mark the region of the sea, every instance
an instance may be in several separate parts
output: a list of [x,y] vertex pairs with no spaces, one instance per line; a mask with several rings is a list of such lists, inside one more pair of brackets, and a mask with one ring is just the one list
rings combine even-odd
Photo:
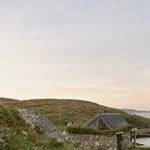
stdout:
[[[144,146],[149,147],[150,147],[150,138],[149,137],[147,138],[138,138],[136,139],[136,143],[144,144]],[[133,113],[139,116],[145,117],[150,119],[150,114],[148,111],[147,113],[146,112],[142,113]]]

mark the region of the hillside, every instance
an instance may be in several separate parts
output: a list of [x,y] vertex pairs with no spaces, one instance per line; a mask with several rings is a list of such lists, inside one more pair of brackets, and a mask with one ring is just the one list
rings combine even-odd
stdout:
[[20,101],[19,100],[8,98],[0,97],[0,103],[1,103],[5,102],[3,103],[7,102],[12,103]]
[[72,150],[74,149],[72,146],[65,143],[59,142],[57,140],[44,135],[43,133],[38,126],[34,128],[32,127],[24,121],[24,120],[20,115],[19,111],[15,110],[17,109],[8,108],[4,107],[5,106],[0,105],[0,149],[3,150],[47,150]]
[[58,99],[31,99],[33,100],[16,101],[15,103],[11,103],[7,102],[5,103],[3,102],[2,104],[8,107],[25,108],[36,110],[38,112],[42,114],[49,119],[58,127],[61,129],[64,129],[65,125],[64,124],[69,121],[74,121],[82,125],[97,114],[100,113],[104,113],[105,111],[109,113],[118,113],[122,114],[125,119],[126,119],[128,123],[136,125],[139,128],[148,128],[150,125],[150,119],[148,119],[134,115],[131,115],[121,110],[108,107],[97,104],[92,102],[80,100],[59,99]]

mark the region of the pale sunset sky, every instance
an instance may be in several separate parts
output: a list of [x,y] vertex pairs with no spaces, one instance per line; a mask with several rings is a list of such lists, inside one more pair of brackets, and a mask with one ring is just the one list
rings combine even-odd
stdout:
[[14,98],[19,100],[38,98],[55,98],[78,99],[86,100],[110,107],[121,108],[129,108],[150,110],[150,0],[23,0],[1,0],[0,3],[0,97]]

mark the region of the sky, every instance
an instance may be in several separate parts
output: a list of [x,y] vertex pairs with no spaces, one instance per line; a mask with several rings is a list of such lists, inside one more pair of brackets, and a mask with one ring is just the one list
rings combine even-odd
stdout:
[[28,0],[24,1],[18,0],[8,0],[4,1],[0,1],[0,97],[13,98],[23,100],[37,98],[53,98],[80,99],[95,102],[101,105],[118,108],[128,108],[150,110],[150,21],[150,1],[148,0],[70,0]]

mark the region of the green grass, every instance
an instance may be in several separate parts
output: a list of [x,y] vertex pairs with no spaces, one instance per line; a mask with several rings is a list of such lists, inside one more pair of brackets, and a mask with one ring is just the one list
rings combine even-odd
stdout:
[[133,128],[135,126],[129,125],[122,125],[117,128],[113,130],[96,130],[91,128],[76,126],[78,125],[71,125],[73,126],[68,126],[66,130],[68,133],[73,134],[87,134],[98,135],[96,134],[103,135],[112,135],[117,133],[118,132],[126,132]]
[[100,113],[104,113],[105,111],[109,113],[119,113],[126,119],[129,124],[132,124],[139,128],[148,128],[150,124],[150,119],[147,119],[139,116],[133,115],[128,114],[118,109],[116,109],[100,105],[97,104],[92,102],[80,100],[76,100],[58,99],[33,99],[35,100],[30,100],[18,101],[14,103],[3,103],[3,105],[5,105],[9,107],[22,107],[32,109],[38,112],[46,117],[58,127],[60,128],[63,126],[64,122],[70,121],[74,121],[78,123],[83,125],[83,124],[91,119],[91,118]]
[[67,127],[66,131],[71,134],[100,134],[100,131],[99,130],[95,130],[90,128],[82,128],[74,126],[70,126],[68,127]]
[[136,127],[133,125],[121,125],[119,126],[115,129],[111,131],[114,133],[121,132],[121,131],[126,132],[131,131],[129,130]]
[[55,139],[49,138],[44,136],[38,129],[38,128],[33,129],[27,124],[25,122],[20,116],[18,111],[15,109],[7,108],[0,105],[0,145],[0,149],[7,150],[35,150],[33,149],[40,150],[50,150],[48,149],[55,150],[70,150],[75,149],[69,145],[59,142]]
[[[4,150],[9,148],[11,150],[15,149],[16,150],[20,148],[18,147],[22,147],[22,149],[34,149],[41,150],[54,149],[56,150],[56,147],[61,150],[72,150],[75,148],[67,144],[58,142],[58,143],[54,140],[43,136],[38,129],[32,130],[29,125],[27,125],[24,121],[19,115],[17,110],[15,109],[9,109],[12,108],[23,108],[32,109],[38,112],[46,117],[58,127],[62,129],[62,130],[66,129],[66,126],[64,126],[64,122],[71,121],[75,121],[79,124],[82,125],[96,115],[100,113],[104,113],[105,111],[109,113],[119,113],[126,119],[128,123],[132,124],[139,128],[145,128],[149,127],[150,123],[150,119],[148,119],[134,115],[131,115],[124,112],[120,110],[100,105],[97,104],[92,102],[79,100],[54,99],[36,99],[34,100],[16,101],[12,103],[7,101],[7,103],[3,101],[0,102],[1,106],[0,105],[0,138],[2,137],[5,141],[5,145],[4,143],[5,149]],[[27,135],[23,135],[22,132],[23,131],[27,132]],[[116,129],[119,130],[114,132],[117,132],[123,129],[120,127],[121,129]],[[6,133],[5,135],[1,134],[1,133]],[[150,150],[150,149],[143,149],[146,150]],[[86,132],[90,132],[88,131],[86,130]],[[96,131],[92,131],[93,133]],[[1,146],[0,149],[2,149]],[[7,107],[2,107],[5,106]]]

